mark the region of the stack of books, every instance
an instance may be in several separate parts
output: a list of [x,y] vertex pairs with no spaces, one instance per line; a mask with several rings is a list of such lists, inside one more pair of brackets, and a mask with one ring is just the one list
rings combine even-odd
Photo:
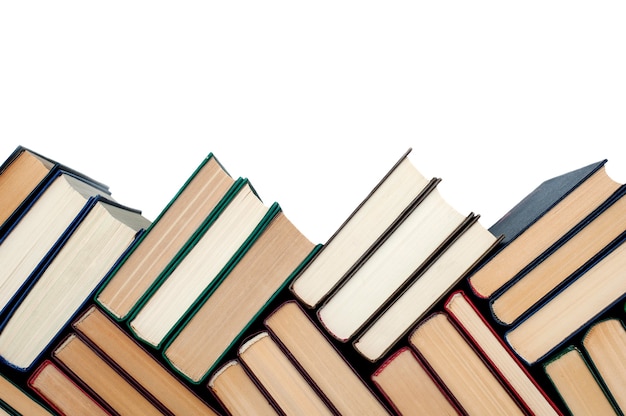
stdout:
[[153,222],[113,199],[108,186],[20,145],[0,168],[0,414],[133,414],[329,415],[442,414],[499,415],[623,414],[626,409],[626,243],[626,187],[607,176],[604,160],[545,181],[488,229],[481,224],[479,214],[457,212],[437,190],[441,179],[424,177],[411,161],[409,148],[325,243],[311,242],[288,218],[277,202],[266,203],[247,177],[233,178],[212,153],[204,158]]

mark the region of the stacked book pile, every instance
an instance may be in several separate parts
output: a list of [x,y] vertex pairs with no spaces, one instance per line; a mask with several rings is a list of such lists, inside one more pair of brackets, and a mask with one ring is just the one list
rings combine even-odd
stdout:
[[404,154],[325,243],[311,242],[288,218],[277,202],[266,203],[248,178],[233,178],[212,153],[203,159],[153,222],[114,199],[107,185],[20,145],[0,166],[0,414],[209,415],[334,415],[435,414],[502,415],[623,414],[626,410],[626,205],[625,186],[608,177],[603,160],[545,181],[488,229],[475,213],[459,213],[438,191],[439,178],[425,178]]

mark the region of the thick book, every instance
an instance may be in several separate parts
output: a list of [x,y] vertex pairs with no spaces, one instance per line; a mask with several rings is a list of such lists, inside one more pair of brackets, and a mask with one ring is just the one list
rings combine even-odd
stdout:
[[522,273],[518,274],[504,289],[490,299],[490,307],[494,317],[501,323],[505,325],[511,325],[526,312],[561,286],[567,283],[567,278],[585,263],[626,230],[626,186],[623,186],[598,208],[566,234],[559,242],[545,252]]
[[50,416],[54,413],[37,400],[28,392],[23,388],[19,386],[3,374],[0,374],[0,408],[10,415],[19,414],[17,415]]
[[1,324],[0,343],[0,359],[9,365],[23,371],[28,370],[85,302],[89,300],[99,285],[136,238],[139,232],[150,224],[138,211],[101,197],[93,197],[85,206],[50,249],[45,261],[41,263],[29,278],[21,296],[13,302],[12,307],[7,316]]
[[163,356],[182,376],[194,383],[199,383],[208,375],[227,350],[237,344],[241,334],[291,280],[296,273],[309,261],[319,247],[308,240],[286,216],[283,212],[279,210],[260,235],[242,252],[239,260],[231,264],[233,268],[225,270],[220,278],[221,283],[203,297],[171,336],[164,347]]
[[621,185],[608,176],[605,167],[606,159],[545,181],[523,199],[489,229],[495,235],[501,235],[505,237],[500,246],[469,279],[472,290],[480,297],[488,298],[509,282],[529,264],[611,196]]
[[626,329],[623,319],[613,317],[600,320],[593,324],[584,335],[582,342],[585,351],[595,372],[606,387],[609,396],[615,401],[616,405],[620,408],[622,413],[626,412]]
[[541,415],[561,415],[560,411],[548,395],[529,373],[478,310],[464,291],[456,291],[445,302],[444,309],[466,337],[472,344],[512,393],[530,414]]
[[13,225],[9,233],[0,237],[0,288],[0,321],[5,315],[10,302],[18,293],[23,285],[27,284],[28,279],[42,263],[48,262],[51,248],[61,239],[79,215],[91,206],[94,197],[103,197],[108,196],[101,189],[77,177],[59,171],[57,175],[52,176],[33,198],[31,206]]
[[570,412],[574,415],[619,415],[618,411],[607,396],[605,391],[580,350],[573,346],[569,346],[544,364],[544,370]]
[[409,347],[405,346],[400,348],[387,358],[377,370],[372,374],[371,379],[393,408],[397,414],[418,416],[423,415],[458,415],[463,413],[441,384],[437,381]]
[[409,342],[423,362],[442,386],[448,391],[465,413],[473,415],[525,415],[525,410],[512,393],[487,364],[483,357],[463,335],[447,313],[440,311],[434,313],[419,323],[409,337]]
[[506,341],[523,361],[530,365],[540,360],[566,342],[575,334],[583,330],[607,309],[624,299],[626,292],[626,235],[623,234],[576,271],[567,285],[524,315],[520,321],[505,333]]
[[416,273],[419,268],[424,268],[462,232],[476,217],[472,214],[465,216],[460,213],[445,200],[436,189],[428,194],[402,221],[386,240],[365,259],[359,265],[316,311],[319,321],[332,336],[343,342],[347,342],[362,328],[369,323],[382,308],[397,295]]
[[17,220],[31,206],[33,202],[50,181],[62,171],[73,176],[79,177],[84,181],[88,182],[106,194],[110,194],[108,187],[104,184],[93,179],[54,160],[33,151],[23,146],[18,146],[10,156],[0,166],[0,239],[5,235],[8,229],[12,227]]
[[293,282],[290,288],[294,295],[305,305],[310,308],[317,307],[340,282],[353,266],[370,251],[384,240],[395,227],[405,211],[413,206],[438,184],[439,179],[428,180],[415,168],[408,157],[410,148],[378,183],[328,240],[313,260]]
[[100,308],[96,305],[90,305],[72,324],[72,328],[80,338],[102,357],[106,357],[119,374],[123,374],[123,378],[131,380],[149,395],[157,399],[163,407],[175,414],[188,415],[214,415],[214,411],[208,404],[192,391],[166,367],[123,330],[119,323],[114,320]]
[[428,312],[430,308],[448,293],[472,268],[476,264],[490,252],[499,240],[480,224],[475,216],[473,223],[463,230],[439,256],[431,261],[425,268],[418,268],[416,276],[412,277],[408,286],[377,316],[368,325],[353,341],[354,348],[363,356],[370,361],[376,361],[393,348],[396,342],[409,332],[412,326]]
[[212,393],[228,413],[233,416],[263,415],[272,416],[280,416],[279,412],[270,401],[268,397],[243,366],[239,360],[234,359],[227,362],[214,373],[209,380],[207,386]]
[[271,312],[264,322],[266,329],[311,383],[315,386],[338,413],[343,415],[354,414],[385,415],[390,413],[345,358],[332,344],[296,301],[287,301]]
[[251,184],[246,180],[238,184],[238,189],[228,199],[219,212],[212,216],[202,228],[201,232],[185,245],[181,252],[148,290],[128,317],[128,326],[136,337],[154,348],[160,348],[169,335],[202,295],[218,284],[221,271],[237,260],[243,250],[255,239],[271,220],[277,210],[276,203],[269,208],[259,198]]
[[92,397],[67,374],[50,360],[44,360],[28,379],[28,386],[59,414],[64,415],[87,415],[102,416],[111,415],[112,413],[108,411],[97,401]]
[[330,416],[336,414],[333,410],[299,370],[270,335],[264,331],[252,336],[242,344],[238,351],[239,360],[246,366],[250,373],[280,410],[282,414],[305,415],[326,415]]
[[219,209],[229,191],[232,192],[235,181],[222,166],[213,154],[209,154],[196,169],[135,245],[107,280],[97,294],[96,301],[115,318],[119,320],[125,319],[136,304],[170,262],[179,254],[181,249],[201,228],[202,223],[215,211]]
[[103,357],[75,333],[71,333],[52,351],[52,358],[57,365],[74,378],[92,397],[96,397],[104,407],[115,414],[161,415],[165,413],[154,397],[147,396]]

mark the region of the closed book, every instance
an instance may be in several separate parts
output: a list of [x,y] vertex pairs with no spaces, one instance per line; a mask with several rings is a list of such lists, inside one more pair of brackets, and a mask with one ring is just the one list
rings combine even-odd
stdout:
[[488,298],[508,283],[530,263],[611,196],[621,185],[608,176],[605,167],[606,159],[547,180],[536,188],[517,204],[497,222],[488,229],[495,235],[503,235],[504,239],[498,248],[469,279],[472,290],[480,297]]
[[341,282],[350,269],[385,239],[398,224],[400,218],[437,185],[439,179],[428,180],[415,168],[408,157],[410,148],[376,185],[366,197],[355,209],[323,246],[314,259],[291,284],[291,290],[301,303],[310,308],[317,307]]
[[570,230],[564,237],[543,253],[523,272],[517,275],[505,288],[490,299],[490,308],[496,320],[505,325],[512,325],[525,313],[561,286],[567,284],[567,278],[598,253],[613,240],[626,231],[626,186],[622,186],[593,212]]
[[605,391],[580,350],[573,346],[562,349],[563,350],[544,364],[544,369],[547,375],[556,388],[557,392],[561,397],[571,414],[606,415],[616,415],[620,414],[606,395]]
[[332,415],[336,413],[324,400],[274,340],[267,332],[261,332],[252,336],[242,344],[238,351],[239,359],[280,410],[282,414],[293,415]]
[[530,365],[540,360],[565,343],[575,334],[583,330],[606,310],[623,299],[626,293],[626,247],[624,243],[626,236],[621,235],[574,273],[569,283],[530,311],[519,322],[505,333],[506,341],[523,361]]
[[242,254],[238,261],[231,264],[232,268],[224,271],[220,284],[202,298],[188,316],[171,335],[163,350],[163,356],[179,374],[194,383],[199,383],[212,371],[227,350],[237,345],[242,334],[265,309],[283,288],[287,286],[293,277],[311,258],[319,247],[308,240],[287,217],[280,209],[260,234]]
[[204,222],[225,203],[227,194],[233,192],[235,181],[222,166],[213,154],[209,154],[195,170],[134,246],[111,274],[96,296],[96,301],[117,320],[124,320],[169,263],[180,253],[182,248],[201,229]]
[[266,394],[262,390],[244,367],[239,360],[230,360],[217,370],[210,378],[207,387],[231,416],[247,416],[253,414],[257,415],[278,416],[279,412],[270,401]]
[[0,166],[0,240],[21,216],[32,206],[33,202],[50,181],[62,171],[67,174],[78,177],[82,180],[91,184],[105,194],[111,194],[106,185],[93,179],[54,160],[33,151],[23,146],[18,146],[14,151]]
[[102,406],[114,414],[143,415],[163,415],[164,411],[153,397],[148,396],[113,366],[101,355],[75,333],[71,333],[52,351],[53,361],[94,397],[98,399]]
[[561,413],[559,409],[521,363],[488,322],[481,314],[465,292],[457,291],[449,296],[444,305],[444,309],[457,325],[457,326],[490,366],[512,393],[531,415],[560,415]]
[[271,312],[265,320],[265,326],[267,330],[307,378],[320,392],[338,413],[345,415],[386,415],[390,413],[382,404],[346,359],[332,344],[321,330],[295,301],[287,301]]
[[63,234],[50,249],[45,261],[35,270],[22,294],[14,303],[6,318],[2,323],[0,337],[0,359],[9,365],[23,371],[28,370],[39,356],[54,340],[57,335],[87,301],[127,249],[131,246],[139,231],[148,226],[149,222],[137,211],[100,197],[94,197],[74,219]]
[[594,323],[584,335],[582,342],[584,349],[595,372],[606,388],[609,396],[615,401],[616,405],[620,409],[622,413],[626,412],[626,329],[624,324],[624,320],[617,317],[602,319]]
[[19,386],[4,374],[0,374],[0,409],[4,410],[6,414],[11,415],[17,414],[19,415],[48,416],[53,415],[53,412],[37,400],[28,392],[23,388]]
[[379,314],[370,323],[356,338],[353,342],[354,348],[362,355],[370,361],[377,361],[393,347],[411,328],[420,319],[464,277],[497,243],[498,239],[480,224],[476,216],[473,222],[464,229],[458,235],[442,253],[423,268],[417,268],[415,276],[411,278],[408,286]]
[[114,320],[100,308],[96,305],[89,305],[82,314],[73,321],[72,328],[91,349],[103,357],[126,379],[131,380],[145,392],[159,401],[162,407],[175,414],[186,415],[214,415],[215,411],[202,399],[173,374],[170,370],[146,350],[121,327],[119,323]]
[[0,320],[5,317],[10,302],[17,294],[40,265],[49,262],[52,247],[67,234],[67,230],[71,228],[77,217],[90,208],[94,197],[103,197],[107,196],[102,190],[79,178],[63,172],[58,172],[55,176],[51,177],[32,199],[32,205],[13,225],[9,233],[1,237],[0,244],[0,285],[2,289],[0,293]]
[[401,223],[381,245],[350,274],[344,282],[317,310],[318,319],[331,335],[342,342],[347,342],[377,314],[404,286],[415,275],[418,268],[423,268],[453,241],[458,232],[462,231],[474,218],[473,214],[466,216],[462,215],[445,200],[435,188],[403,219]]
[[487,364],[482,356],[455,325],[447,313],[437,311],[418,324],[414,331],[409,335],[409,343],[415,350],[420,358],[438,380],[449,392],[466,414],[473,415],[506,415],[525,414],[525,410],[505,384],[499,379]]
[[461,411],[442,385],[437,381],[409,347],[405,346],[400,348],[390,355],[372,375],[371,379],[397,413],[404,415],[459,415]]
[[62,415],[111,415],[111,413],[104,408],[68,375],[50,360],[45,360],[33,373],[28,380],[28,386],[53,408],[58,413]]
[[138,339],[155,348],[161,348],[166,339],[202,295],[219,284],[222,270],[228,268],[231,263],[237,262],[241,254],[260,233],[275,214],[278,209],[276,205],[268,207],[261,200],[247,180],[239,182],[236,192],[229,196],[221,210],[204,224],[198,235],[186,244],[182,251],[166,269],[146,293],[128,318],[128,326]]

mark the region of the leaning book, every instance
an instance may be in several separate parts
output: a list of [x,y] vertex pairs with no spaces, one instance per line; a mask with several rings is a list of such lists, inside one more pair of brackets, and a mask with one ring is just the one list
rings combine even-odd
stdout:
[[0,359],[10,366],[26,372],[40,355],[89,298],[121,256],[131,245],[139,232],[149,226],[149,221],[144,218],[139,211],[123,206],[104,198],[94,197],[74,219],[71,224],[51,248],[46,262],[40,265],[28,279],[28,285],[20,298],[14,300],[11,310],[1,325],[0,342]]

